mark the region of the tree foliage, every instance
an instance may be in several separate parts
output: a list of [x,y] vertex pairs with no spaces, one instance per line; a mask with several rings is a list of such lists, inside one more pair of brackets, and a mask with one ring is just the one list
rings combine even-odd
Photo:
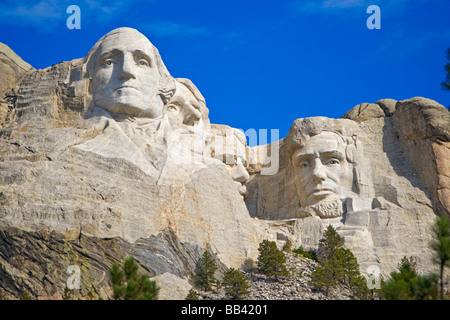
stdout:
[[292,250],[296,255],[300,255],[304,257],[317,262],[318,261],[317,254],[315,250],[311,249],[307,251],[305,250],[301,247],[297,248]]
[[310,284],[315,288],[324,291],[327,296],[330,288],[334,288],[340,284],[345,284],[349,286],[353,294],[363,299],[368,299],[370,292],[368,288],[366,279],[360,275],[359,266],[357,260],[350,249],[346,249],[342,247],[341,238],[334,228],[330,224],[324,233],[323,237],[319,242],[319,253],[317,259],[319,264],[315,271],[311,273],[311,279]]
[[219,283],[215,276],[215,272],[217,271],[218,267],[212,254],[207,250],[205,250],[198,264],[197,269],[197,282],[203,289],[207,291],[211,291],[213,285],[217,285]]
[[444,270],[445,266],[450,264],[450,222],[446,216],[441,216],[436,218],[435,224],[433,225],[432,229],[435,239],[431,246],[435,253],[436,260],[439,264],[440,268],[440,295],[441,299],[444,299]]
[[197,292],[195,290],[191,289],[190,289],[185,299],[186,300],[199,300],[198,297]]
[[381,297],[388,300],[433,300],[438,298],[438,279],[437,275],[431,274],[422,276],[418,275],[415,260],[412,258],[403,257],[400,264],[398,266],[398,270],[391,273],[390,278],[386,282],[382,283],[380,293]]
[[257,264],[259,272],[268,276],[271,277],[287,276],[289,273],[286,267],[286,257],[282,251],[278,249],[275,241],[263,240],[259,245],[258,249],[259,253]]
[[287,238],[284,245],[283,244],[282,251],[288,253],[292,251],[292,241],[288,238]]
[[109,272],[111,279],[113,291],[113,298],[116,300],[156,300],[160,289],[155,280],[150,280],[147,276],[138,272],[138,265],[133,257],[129,257],[125,259],[122,267],[115,262],[109,270]]
[[250,294],[248,280],[246,276],[240,271],[234,268],[229,268],[224,274],[223,278],[222,283],[225,289],[225,294],[232,299],[239,300],[246,296]]

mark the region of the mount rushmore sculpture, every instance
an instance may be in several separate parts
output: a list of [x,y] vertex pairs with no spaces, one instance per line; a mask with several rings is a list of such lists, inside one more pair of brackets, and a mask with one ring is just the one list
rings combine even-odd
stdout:
[[[39,234],[56,236],[68,243],[89,239],[98,243],[113,239],[124,255],[133,255],[166,290],[162,298],[183,298],[192,285],[197,261],[205,250],[213,252],[221,268],[240,267],[247,258],[257,259],[258,245],[264,238],[281,242],[288,238],[298,247],[316,249],[322,234],[328,225],[333,225],[342,237],[344,245],[355,253],[363,275],[369,267],[377,266],[385,276],[393,271],[403,256],[415,256],[420,270],[435,269],[429,247],[432,238],[430,227],[437,215],[450,215],[449,190],[450,115],[446,108],[434,101],[418,97],[402,101],[389,99],[358,105],[340,119],[318,117],[297,119],[284,139],[265,145],[248,147],[244,131],[221,124],[211,124],[205,100],[199,90],[190,80],[171,76],[157,50],[143,34],[132,28],[119,28],[103,36],[83,58],[57,64],[42,70],[35,70],[4,47],[0,68],[10,70],[12,66],[24,66],[7,73],[0,108],[0,228],[4,234]],[[64,282],[38,287],[39,279],[28,276],[26,271],[17,271],[17,252],[1,260],[4,275],[15,281],[19,278],[41,298],[56,298]],[[90,267],[95,276],[84,277],[99,287],[104,287],[105,266]],[[70,264],[85,263],[69,258],[55,261],[63,271]],[[276,163],[276,170],[263,171]],[[12,285],[4,289],[10,292],[15,290]]]

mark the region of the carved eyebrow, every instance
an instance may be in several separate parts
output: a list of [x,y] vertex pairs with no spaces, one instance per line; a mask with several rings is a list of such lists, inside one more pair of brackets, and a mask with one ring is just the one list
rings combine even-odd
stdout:
[[335,150],[331,151],[326,151],[321,153],[322,158],[323,157],[330,158],[335,158],[341,160],[345,159],[344,158],[344,154],[342,152]]
[[116,55],[118,55],[122,52],[121,51],[117,49],[113,49],[111,50],[106,52],[101,55],[98,60],[99,62],[102,61],[108,57]]
[[[117,56],[123,53],[122,52],[122,51],[118,49],[113,49],[111,50],[106,52],[101,55],[98,60],[100,63],[106,59],[107,58],[113,56]],[[138,57],[146,59],[149,63],[151,67],[152,59],[143,51],[138,49],[133,51],[133,56],[138,56]]]
[[308,160],[313,158],[314,157],[314,153],[298,153],[295,155],[295,159],[298,161]]
[[148,54],[147,54],[143,51],[138,49],[133,51],[133,55],[136,56],[136,55],[147,60],[149,63],[151,67],[152,60]]
[[[320,153],[320,157],[323,158],[329,159],[331,158],[335,158],[339,160],[343,160],[345,155],[341,152],[336,150],[331,150],[333,151],[325,151]],[[302,153],[298,152],[295,156],[296,161],[300,161],[309,160],[315,157],[315,153]]]

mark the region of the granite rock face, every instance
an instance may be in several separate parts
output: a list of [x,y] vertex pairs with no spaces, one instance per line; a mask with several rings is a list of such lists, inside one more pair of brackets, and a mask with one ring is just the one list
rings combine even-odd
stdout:
[[[383,110],[396,110],[389,113],[367,113],[369,109],[378,110],[375,104],[362,104],[341,119],[330,119],[321,117],[296,119],[286,138],[280,141],[280,167],[276,175],[268,176],[255,172],[246,184],[248,192],[246,203],[251,216],[271,221],[273,225],[284,226],[283,236],[293,239],[296,246],[316,249],[323,230],[331,223],[343,237],[344,244],[354,252],[358,259],[363,273],[374,266],[385,276],[395,269],[401,257],[411,255],[416,257],[421,271],[435,270],[429,246],[432,240],[430,228],[437,214],[448,214],[446,181],[448,165],[448,131],[450,126],[449,113],[447,109],[434,101],[420,97],[397,102],[391,99],[380,100],[377,105],[384,105]],[[355,117],[355,121],[348,119]]]
[[439,214],[450,216],[450,114],[447,109],[438,103],[432,100],[418,97],[413,99],[399,102],[397,106],[397,110],[393,116],[402,146],[409,160],[418,176],[426,187],[434,204],[435,211]]
[[[239,267],[246,258],[257,255],[257,245],[262,239],[262,233],[249,215],[241,194],[242,178],[238,183],[226,163],[213,157],[208,143],[215,135],[210,129],[207,109],[203,98],[195,86],[187,79],[174,79],[163,66],[157,51],[146,38],[133,29],[121,28],[102,38],[86,57],[28,73],[19,85],[10,119],[2,128],[0,147],[0,192],[1,196],[0,221],[2,229],[16,228],[26,232],[56,233],[68,241],[86,238],[115,239],[152,274],[173,283],[178,277],[182,289],[188,280],[193,283],[196,265],[204,250],[212,251],[222,269],[229,266]],[[124,59],[110,55],[109,50],[122,47],[122,42],[133,37],[137,40],[126,46],[141,46],[147,53],[143,62],[130,67],[125,59],[130,51],[123,51]],[[160,79],[153,91],[138,87],[139,71],[154,66]],[[98,105],[95,100],[110,89],[101,87],[103,78],[108,76],[115,80],[107,83],[120,88],[112,90],[114,99]],[[93,61],[99,49],[115,62]],[[136,111],[149,105],[154,107],[155,116],[145,108],[142,115]],[[97,73],[99,82],[97,91],[92,89],[91,77],[96,82]],[[168,273],[174,276],[161,276]]]
[[[82,298],[95,296],[110,297],[107,271],[111,264],[132,254],[145,272],[158,281],[163,299],[182,299],[193,285],[198,261],[205,250],[211,251],[219,264],[219,274],[229,267],[239,268],[247,258],[257,259],[259,243],[264,239],[275,240],[281,244],[289,237],[296,247],[316,248],[325,228],[332,223],[343,237],[344,245],[354,251],[364,274],[369,267],[377,266],[385,276],[395,268],[403,256],[415,256],[422,271],[434,268],[429,247],[431,236],[429,228],[437,214],[448,214],[449,111],[435,102],[421,97],[400,101],[384,99],[372,104],[361,104],[346,114],[345,119],[309,118],[295,120],[287,137],[268,145],[249,147],[242,131],[225,125],[211,124],[205,100],[196,86],[188,79],[172,77],[152,43],[135,29],[119,28],[102,37],[84,57],[40,70],[23,67],[13,80],[14,90],[10,95],[0,126],[0,241],[1,289],[15,298],[25,290],[40,299],[59,299],[64,291],[67,266],[78,265],[82,269]],[[9,64],[1,60],[0,70]]]
[[28,72],[34,70],[34,68],[23,60],[13,51],[6,45],[0,42],[0,128],[7,117],[14,104],[14,93],[16,89],[15,86],[24,76]]

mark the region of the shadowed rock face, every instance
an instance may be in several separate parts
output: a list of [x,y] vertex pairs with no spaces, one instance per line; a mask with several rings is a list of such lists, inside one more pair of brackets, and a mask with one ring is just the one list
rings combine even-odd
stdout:
[[[205,100],[196,86],[188,79],[171,77],[156,49],[138,30],[119,28],[102,37],[84,58],[63,62],[42,70],[22,68],[14,81],[15,91],[6,104],[6,112],[0,127],[0,237],[1,289],[17,298],[25,289],[35,297],[47,299],[61,297],[67,277],[66,270],[69,265],[78,265],[83,271],[82,298],[90,298],[93,290],[104,297],[110,296],[107,272],[112,263],[132,254],[149,275],[155,278],[165,290],[160,297],[183,299],[194,280],[196,264],[206,248],[213,253],[222,271],[229,267],[239,268],[246,258],[257,259],[259,243],[264,239],[275,240],[280,244],[289,237],[296,247],[316,248],[324,229],[330,224],[336,227],[346,246],[354,251],[363,272],[375,265],[386,275],[396,268],[402,256],[416,256],[421,270],[434,269],[428,245],[431,239],[429,227],[437,213],[448,213],[448,123],[448,111],[436,102],[422,98],[399,101],[384,99],[374,104],[360,105],[342,119],[317,118],[295,119],[287,137],[268,146],[248,147],[241,131],[224,125],[211,124]],[[267,151],[280,167],[265,176],[266,158],[253,159]]]

